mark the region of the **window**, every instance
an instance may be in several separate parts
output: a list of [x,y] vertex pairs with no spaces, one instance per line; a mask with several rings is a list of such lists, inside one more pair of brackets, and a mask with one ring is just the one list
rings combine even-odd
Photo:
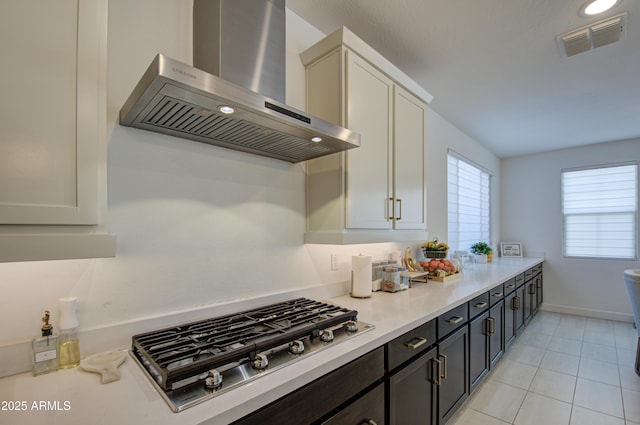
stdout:
[[568,257],[609,258],[635,260],[637,251],[637,164],[626,164],[584,169],[563,170],[561,174],[563,229],[563,256]]
[[484,169],[450,151],[448,155],[448,243],[453,250],[468,250],[472,244],[480,241],[490,243],[490,173]]

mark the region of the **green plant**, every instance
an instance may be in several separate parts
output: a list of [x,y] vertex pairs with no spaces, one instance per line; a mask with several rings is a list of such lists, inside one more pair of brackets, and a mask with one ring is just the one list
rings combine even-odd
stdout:
[[477,242],[470,247],[471,252],[475,254],[488,254],[493,251],[492,250],[492,249],[487,243],[483,242]]

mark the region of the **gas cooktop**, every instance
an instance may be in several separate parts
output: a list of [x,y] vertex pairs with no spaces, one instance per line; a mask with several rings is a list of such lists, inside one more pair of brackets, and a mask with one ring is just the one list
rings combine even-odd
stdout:
[[304,298],[299,298],[249,310],[161,329],[133,336],[131,354],[175,413],[251,381],[329,346],[351,338],[375,327],[357,320],[357,311]]

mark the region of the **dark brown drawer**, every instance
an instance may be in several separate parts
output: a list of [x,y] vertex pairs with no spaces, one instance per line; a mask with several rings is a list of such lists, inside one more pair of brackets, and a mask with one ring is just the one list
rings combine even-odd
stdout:
[[[295,391],[257,411],[233,423],[235,425],[254,425],[273,424],[306,425],[318,421],[324,416],[328,415],[339,406],[354,397],[384,376],[384,351],[382,347],[364,355]],[[314,408],[309,408],[311,399]]]
[[436,337],[436,319],[434,319],[414,329],[391,341],[387,345],[387,370],[391,371],[416,355],[426,350],[432,346],[437,342]]
[[443,338],[466,323],[468,319],[468,305],[465,303],[439,316],[437,320],[438,340]]
[[490,305],[492,306],[494,305],[503,299],[505,294],[504,284],[500,284],[495,287],[489,291],[489,295]]
[[515,277],[516,288],[522,285],[524,283],[525,279],[525,274],[523,273],[520,274]]
[[531,277],[532,279],[534,273],[533,272],[533,268],[526,270],[524,274],[524,280],[527,281],[531,280]]
[[469,301],[469,318],[473,318],[485,311],[489,308],[489,291],[482,294]]
[[506,295],[512,292],[516,289],[517,284],[516,283],[516,278],[512,278],[504,283],[503,285],[504,287],[504,291],[505,295]]

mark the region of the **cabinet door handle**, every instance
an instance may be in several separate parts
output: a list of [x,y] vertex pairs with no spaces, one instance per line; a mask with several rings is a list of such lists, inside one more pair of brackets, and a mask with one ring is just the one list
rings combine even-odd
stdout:
[[476,304],[475,303],[474,307],[480,309],[484,308],[488,305],[487,304],[486,302],[480,302]]
[[530,290],[529,294],[532,295],[534,295],[536,292],[536,286],[533,284],[530,285]]
[[440,360],[439,360],[435,358],[434,357],[432,365],[436,365],[437,367],[435,372],[434,374],[433,367],[432,368],[432,374],[434,377],[433,383],[436,385],[440,385],[442,381],[441,380],[441,372],[442,374],[441,364]]
[[488,327],[487,335],[489,336],[493,336],[495,333],[495,318],[491,317],[487,317]]
[[513,299],[513,310],[520,310],[520,300],[521,300],[519,296],[515,296]]
[[402,218],[402,199],[396,199],[396,202],[399,206],[399,213],[396,219],[397,220],[401,220]]
[[395,205],[394,198],[392,197],[387,199],[387,206],[389,214],[388,215],[388,219],[393,220],[395,219]]
[[442,368],[444,372],[440,375],[440,378],[446,380],[447,378],[447,356],[441,353],[438,353],[438,357],[442,358]]
[[421,346],[425,344],[427,341],[427,339],[422,337],[417,337],[412,340],[408,342],[405,344],[408,348],[412,349],[416,349]]

